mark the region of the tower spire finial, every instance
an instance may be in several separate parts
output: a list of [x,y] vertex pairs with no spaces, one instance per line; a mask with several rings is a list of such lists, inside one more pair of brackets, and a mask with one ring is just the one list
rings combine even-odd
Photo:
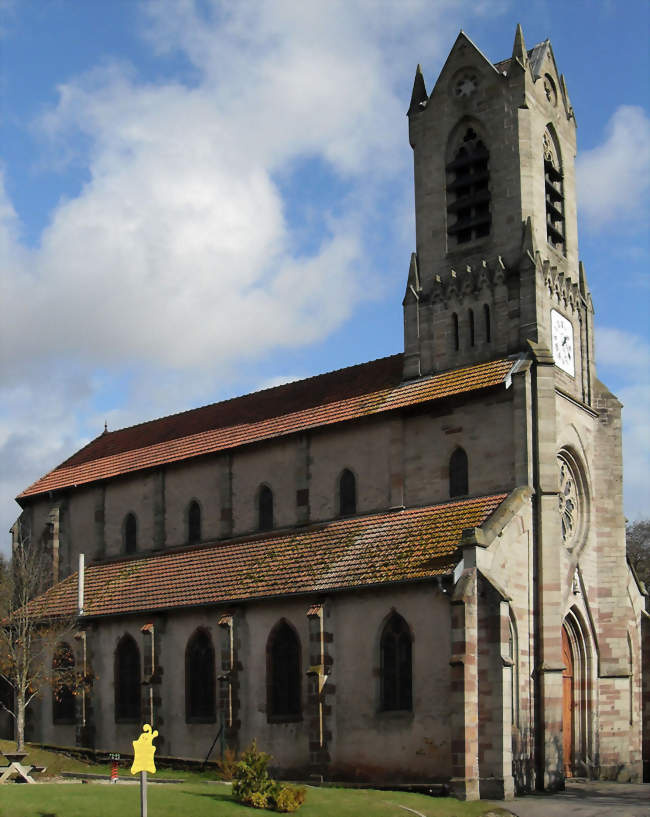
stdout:
[[410,104],[408,111],[409,116],[422,110],[425,106],[428,99],[425,83],[420,63],[417,67],[415,76]]
[[527,65],[527,55],[521,23],[517,25],[513,47],[512,56],[512,63],[519,63],[520,66],[525,69]]

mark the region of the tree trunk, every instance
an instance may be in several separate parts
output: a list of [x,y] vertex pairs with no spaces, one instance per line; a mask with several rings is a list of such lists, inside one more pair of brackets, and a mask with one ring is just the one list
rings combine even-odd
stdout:
[[25,743],[24,739],[25,721],[25,699],[24,692],[19,689],[16,695],[16,717],[15,721],[16,725],[16,732],[15,736],[17,749],[17,752],[23,752]]

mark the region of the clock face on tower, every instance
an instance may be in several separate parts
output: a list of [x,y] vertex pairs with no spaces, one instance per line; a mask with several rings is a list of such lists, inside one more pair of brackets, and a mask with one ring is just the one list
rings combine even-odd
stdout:
[[551,329],[553,358],[556,365],[571,376],[575,376],[573,327],[570,321],[556,310],[551,310]]

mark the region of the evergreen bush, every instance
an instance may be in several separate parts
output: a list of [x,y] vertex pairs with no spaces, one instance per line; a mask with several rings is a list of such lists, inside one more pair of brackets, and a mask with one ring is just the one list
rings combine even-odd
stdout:
[[238,802],[259,809],[271,808],[279,812],[288,813],[295,812],[305,800],[305,789],[290,785],[277,783],[271,779],[268,773],[268,764],[270,760],[270,755],[257,749],[256,739],[241,755],[241,759],[234,765],[233,780],[233,795]]

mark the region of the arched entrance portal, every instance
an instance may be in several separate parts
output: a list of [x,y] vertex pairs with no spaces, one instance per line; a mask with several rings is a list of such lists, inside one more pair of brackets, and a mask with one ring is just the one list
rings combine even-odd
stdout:
[[592,725],[593,699],[593,656],[587,629],[578,610],[574,608],[567,614],[562,627],[562,651],[564,667],[562,679],[562,693],[563,699],[562,714],[564,773],[566,777],[571,777],[578,773],[584,774],[593,757],[593,729]]
[[565,777],[573,777],[574,727],[574,721],[573,717],[574,707],[574,662],[568,635],[566,628],[562,626],[562,654],[564,666],[562,678],[562,692],[563,696],[562,707],[563,753],[564,773]]

